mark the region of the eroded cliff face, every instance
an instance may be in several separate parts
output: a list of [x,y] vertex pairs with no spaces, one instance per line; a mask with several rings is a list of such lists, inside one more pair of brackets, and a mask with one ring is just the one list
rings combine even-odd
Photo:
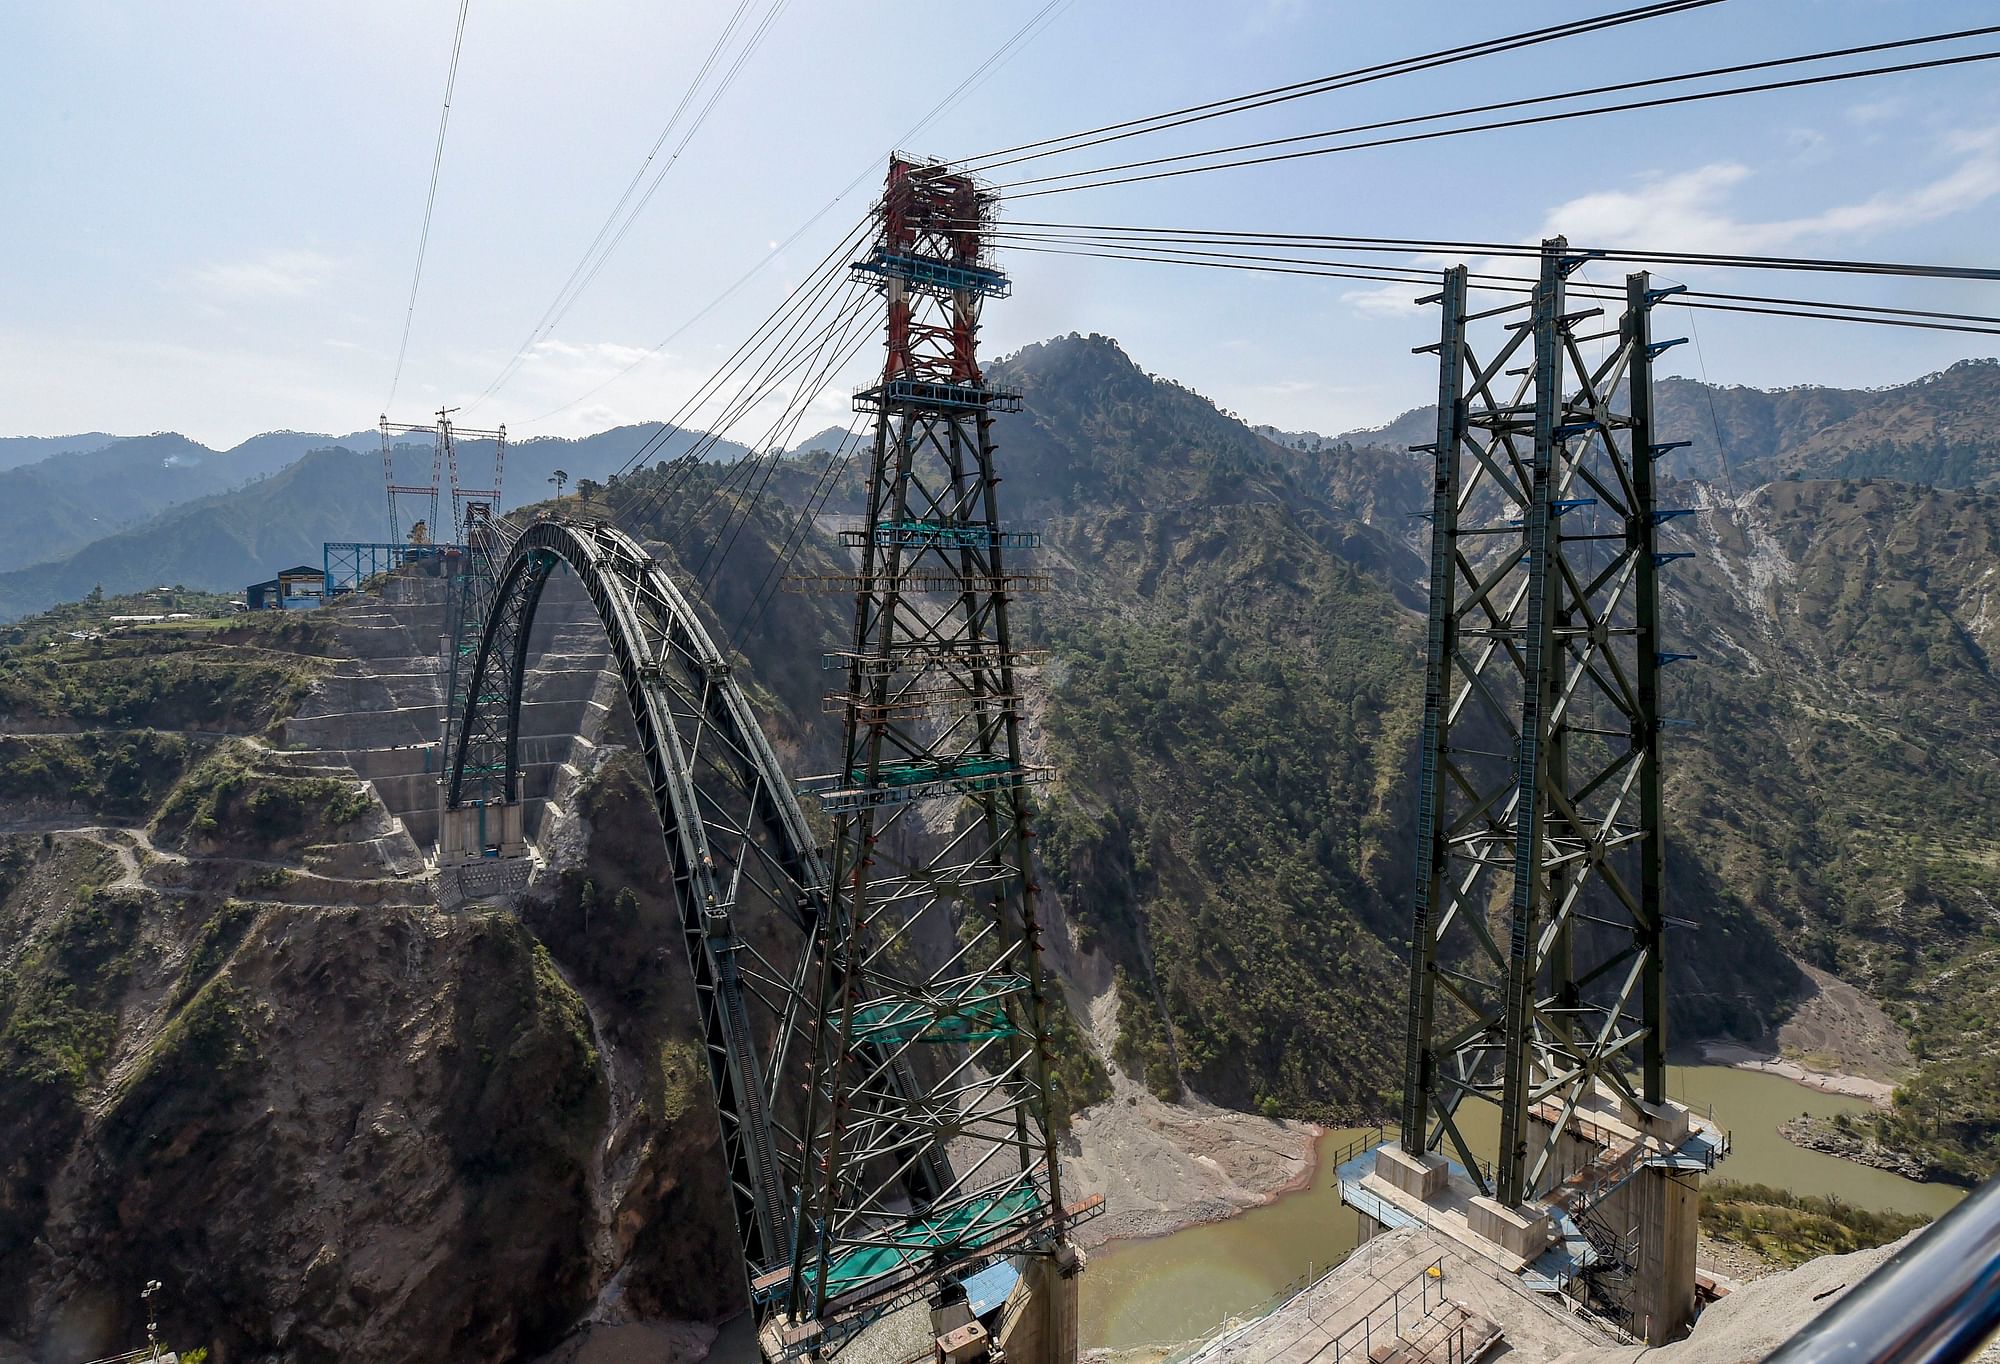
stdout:
[[151,800],[107,811],[84,800],[15,810],[14,833],[0,832],[0,1360],[75,1361],[123,1350],[145,1337],[139,1287],[162,1279],[165,1338],[223,1360],[531,1359],[558,1346],[584,1321],[716,1321],[741,1310],[743,1295],[707,1079],[696,1044],[670,899],[655,880],[659,825],[628,755],[585,754],[589,780],[550,780],[566,802],[565,859],[524,906],[439,910],[406,825],[354,773],[403,739],[325,713],[358,676],[402,670],[400,701],[421,704],[411,651],[385,646],[366,602],[292,643],[319,684],[288,699],[321,711],[315,745],[282,749],[282,705],[224,739],[175,733],[191,750]]

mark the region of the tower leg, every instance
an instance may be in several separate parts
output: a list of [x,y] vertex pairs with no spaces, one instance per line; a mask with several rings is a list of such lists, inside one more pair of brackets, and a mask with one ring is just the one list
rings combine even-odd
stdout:
[[1060,1243],[1053,1255],[1032,1257],[1026,1262],[1021,1277],[1003,1313],[998,1342],[1008,1364],[1075,1364],[1079,1353],[1078,1281],[1086,1259],[1083,1251],[1067,1240]]
[[1680,1339],[1692,1322],[1695,1300],[1695,1275],[1698,1234],[1699,1175],[1654,1168],[1642,1172],[1632,1185],[1639,1239],[1629,1328],[1652,1346]]

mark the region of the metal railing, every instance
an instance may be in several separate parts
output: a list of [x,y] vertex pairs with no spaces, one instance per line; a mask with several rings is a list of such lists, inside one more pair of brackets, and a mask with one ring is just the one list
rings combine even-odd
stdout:
[[1324,1165],[1333,1169],[1337,1174],[1339,1167],[1359,1154],[1383,1144],[1387,1140],[1385,1127],[1379,1125],[1351,1139],[1338,1148],[1324,1161]]
[[[1439,1315],[1445,1306],[1442,1257],[1430,1262],[1356,1320],[1334,1334],[1325,1323],[1325,1317],[1306,1309],[1304,1329],[1273,1350],[1258,1342],[1259,1357],[1268,1361],[1290,1356],[1295,1348],[1324,1336],[1324,1342],[1301,1364],[1342,1364],[1369,1359],[1377,1346],[1407,1341],[1412,1333],[1441,1332],[1436,1340],[1426,1342],[1426,1350],[1438,1349],[1453,1364],[1465,1359],[1465,1318],[1450,1322]],[[1194,1364],[1240,1341],[1255,1319],[1201,1343],[1189,1355],[1171,1356],[1164,1364],[1180,1359]],[[1344,1311],[1349,1303],[1334,1304],[1330,1311]],[[1273,1307],[1258,1315],[1269,1315]]]
[[1765,1364],[1952,1364],[1972,1358],[2000,1327],[2000,1178],[1989,1182],[1917,1237],[1766,1359]]
[[[1349,1325],[1314,1353],[1304,1364],[1341,1364],[1351,1356],[1365,1361],[1373,1356],[1376,1334],[1381,1334],[1386,1345],[1404,1340],[1408,1331],[1427,1324],[1430,1318],[1444,1306],[1442,1258],[1433,1261],[1417,1274],[1393,1290],[1388,1298],[1372,1307],[1362,1319]],[[1451,1359],[1463,1358],[1463,1322],[1446,1329],[1456,1333],[1456,1342],[1448,1337],[1444,1342]]]

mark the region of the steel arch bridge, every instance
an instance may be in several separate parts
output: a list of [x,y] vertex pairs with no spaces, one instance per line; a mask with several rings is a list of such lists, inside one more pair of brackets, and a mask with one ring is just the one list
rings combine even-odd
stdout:
[[[743,952],[733,910],[756,894],[809,933],[825,911],[826,877],[803,817],[744,695],[687,599],[636,541],[606,525],[547,520],[528,526],[496,569],[491,604],[469,676],[467,709],[457,727],[447,773],[447,807],[463,805],[471,777],[485,776],[487,789],[508,806],[521,800],[520,717],[532,626],[550,574],[564,563],[574,572],[602,621],[635,723],[653,797],[665,831],[670,883],[677,903],[723,1128],[724,1153],[748,1263],[767,1263],[790,1246],[784,1183],[769,1117],[772,1079],[784,1072],[784,1055],[760,1056],[753,1050]],[[474,756],[488,757],[497,771],[479,774]]]
[[[832,1190],[800,1101],[825,1040],[819,1001],[844,994],[851,961],[863,951],[846,931],[815,836],[744,691],[689,600],[655,557],[629,535],[603,522],[544,519],[527,526],[498,562],[444,772],[448,807],[521,801],[520,720],[534,618],[551,574],[564,564],[574,572],[602,623],[635,723],[665,841],[668,875],[695,990],[747,1279],[760,1318],[781,1317],[794,1348],[834,1344],[888,1307],[1011,1253],[1052,1251],[1057,1223],[1041,1135],[1014,1132],[1023,1037],[997,1006],[976,1010],[946,984],[927,1013],[901,999],[874,1007],[882,1016],[850,1039],[846,1065],[863,1077],[845,1093],[843,1140],[861,1154]],[[1004,1110],[1008,1127],[959,1173],[946,1151]],[[974,1068],[987,1073],[985,1094],[965,1077]]]

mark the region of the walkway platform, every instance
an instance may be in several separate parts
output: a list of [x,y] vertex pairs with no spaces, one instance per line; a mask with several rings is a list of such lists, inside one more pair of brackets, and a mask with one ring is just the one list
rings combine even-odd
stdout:
[[1674,1125],[1647,1130],[1625,1114],[1609,1091],[1599,1091],[1566,1116],[1553,1101],[1537,1105],[1534,1116],[1550,1127],[1564,1120],[1563,1150],[1573,1153],[1553,1191],[1540,1202],[1550,1221],[1542,1247],[1519,1254],[1472,1230],[1472,1200],[1480,1195],[1478,1185],[1463,1165],[1447,1158],[1444,1186],[1427,1201],[1377,1173],[1378,1145],[1356,1154],[1337,1166],[1342,1201],[1385,1229],[1426,1228],[1453,1241],[1538,1292],[1562,1293],[1601,1258],[1580,1225],[1589,1213],[1647,1169],[1662,1169],[1694,1173],[1706,1172],[1729,1153],[1728,1136],[1710,1117],[1676,1109]]

